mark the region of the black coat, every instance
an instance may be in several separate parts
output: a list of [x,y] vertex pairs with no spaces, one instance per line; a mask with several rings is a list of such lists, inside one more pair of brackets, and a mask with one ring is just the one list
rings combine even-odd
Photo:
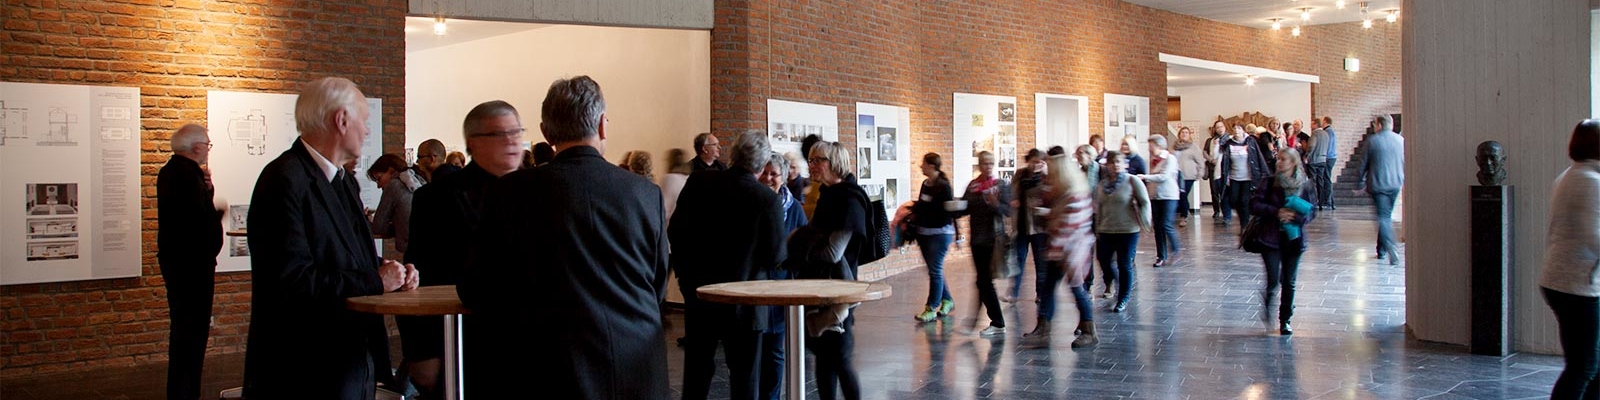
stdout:
[[216,258],[223,244],[221,213],[213,206],[214,190],[206,184],[204,172],[196,161],[175,154],[160,170],[157,178],[158,219],[157,244],[162,276],[167,280],[203,281],[209,285],[215,272]]
[[686,303],[695,311],[711,319],[738,322],[738,327],[765,331],[767,323],[756,307],[703,302],[698,300],[694,291],[701,286],[719,283],[768,279],[772,272],[784,258],[785,212],[780,195],[757,181],[752,172],[736,167],[726,171],[703,171],[694,173],[688,180],[679,196],[677,208],[672,217],[668,236],[672,245],[672,266],[677,273]]
[[1222,165],[1218,176],[1228,185],[1232,184],[1229,171],[1232,167],[1232,160],[1229,154],[1228,146],[1247,146],[1247,169],[1250,174],[1252,183],[1258,187],[1262,185],[1266,179],[1270,177],[1272,173],[1268,165],[1271,161],[1262,156],[1262,149],[1254,137],[1247,136],[1242,144],[1229,138],[1222,144],[1221,153],[1216,155]]
[[[252,307],[244,375],[244,395],[252,399],[307,398],[372,399],[375,373],[368,349],[388,349],[381,316],[347,310],[345,298],[383,293],[383,284],[377,270],[381,263],[360,207],[359,195],[340,181],[330,183],[303,143],[298,141],[264,168],[254,188],[248,220],[250,249],[252,256]],[[348,200],[341,200],[340,191],[347,192]]]
[[951,225],[954,220],[953,215],[945,210],[945,202],[954,200],[953,189],[947,177],[941,172],[940,177],[926,179],[921,186],[918,199],[914,202],[911,211],[910,226],[935,229]]
[[482,207],[488,188],[497,178],[474,162],[462,169],[427,184],[416,190],[413,195],[409,246],[405,262],[414,264],[421,274],[421,284],[425,286],[440,285],[452,285],[460,283],[462,265],[472,244],[472,233],[480,226]]
[[458,293],[472,314],[465,319],[468,369],[473,375],[471,390],[478,397],[537,393],[536,397],[556,399],[664,399],[672,392],[668,384],[665,339],[660,310],[667,273],[667,243],[661,190],[656,185],[605,160],[595,147],[581,146],[562,150],[550,164],[507,174],[491,185],[484,205],[483,218]]
[[854,174],[849,174],[839,183],[832,185],[821,185],[815,216],[810,220],[810,226],[822,235],[840,231],[848,231],[852,233],[843,257],[845,264],[849,267],[851,276],[858,276],[860,261],[871,250],[869,246],[872,236],[869,219],[871,215],[871,202],[864,189],[860,187]]

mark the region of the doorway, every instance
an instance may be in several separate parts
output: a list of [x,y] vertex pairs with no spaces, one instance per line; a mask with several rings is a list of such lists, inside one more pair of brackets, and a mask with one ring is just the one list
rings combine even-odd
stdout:
[[1078,145],[1087,144],[1089,135],[1088,122],[1088,97],[1053,94],[1036,93],[1035,98],[1036,132],[1035,147],[1044,151],[1053,146],[1062,146],[1069,152]]

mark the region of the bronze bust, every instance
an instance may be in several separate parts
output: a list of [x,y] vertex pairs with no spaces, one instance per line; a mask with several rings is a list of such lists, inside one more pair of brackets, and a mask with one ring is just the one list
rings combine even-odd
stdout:
[[1483,186],[1500,186],[1505,179],[1506,173],[1504,169],[1505,155],[1502,145],[1496,141],[1491,140],[1480,143],[1477,148],[1476,155],[1476,161],[1479,168],[1477,175],[1478,182]]

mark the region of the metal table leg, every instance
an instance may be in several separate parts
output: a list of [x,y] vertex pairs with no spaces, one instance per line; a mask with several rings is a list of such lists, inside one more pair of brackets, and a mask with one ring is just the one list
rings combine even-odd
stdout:
[[786,371],[785,388],[787,394],[786,398],[792,400],[803,400],[805,396],[805,351],[804,342],[807,330],[805,326],[804,315],[804,306],[796,305],[787,306],[786,318],[787,322],[787,348],[785,354]]
[[462,323],[465,316],[458,314],[444,316],[444,358],[443,363],[445,386],[444,390],[446,400],[463,400],[465,388],[464,381],[464,365],[462,351],[464,347]]

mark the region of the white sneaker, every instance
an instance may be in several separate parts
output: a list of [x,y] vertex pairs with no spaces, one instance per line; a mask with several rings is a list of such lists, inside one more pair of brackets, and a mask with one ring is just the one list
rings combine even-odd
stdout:
[[977,333],[981,336],[988,336],[1003,335],[1006,330],[1004,327],[998,327],[990,326]]

